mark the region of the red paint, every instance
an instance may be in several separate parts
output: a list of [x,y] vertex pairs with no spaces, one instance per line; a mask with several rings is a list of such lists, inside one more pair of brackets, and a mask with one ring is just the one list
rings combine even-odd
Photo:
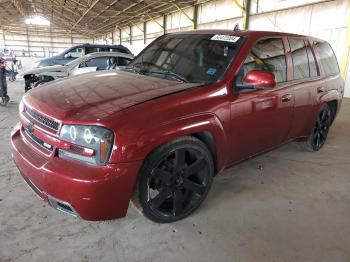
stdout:
[[[254,71],[244,80],[258,86],[266,85],[274,88],[244,92],[234,91],[233,81],[250,49],[257,40],[264,37],[282,37],[289,51],[287,38],[290,34],[266,32],[239,32],[220,30],[204,30],[184,33],[187,34],[205,33],[212,34],[229,34],[247,37],[241,50],[225,77],[219,82],[209,86],[201,86],[123,72],[103,76],[103,71],[52,82],[45,86],[33,90],[23,97],[25,105],[40,114],[64,124],[84,124],[104,126],[113,131],[115,136],[114,148],[107,166],[98,167],[71,160],[62,159],[57,156],[57,150],[68,146],[66,142],[59,141],[58,133],[34,122],[35,135],[54,147],[52,151],[45,151],[27,137],[23,128],[33,121],[24,112],[20,113],[21,123],[12,131],[13,157],[23,176],[30,180],[41,190],[44,197],[49,195],[71,204],[81,218],[89,220],[103,220],[121,217],[125,215],[143,161],[152,150],[164,143],[185,135],[190,135],[202,132],[210,133],[215,143],[217,173],[226,168],[295,139],[302,139],[308,136],[319,108],[324,102],[337,101],[339,111],[344,84],[340,75],[326,78],[321,65],[318,63],[320,76],[315,79],[302,82],[291,81],[293,76],[290,52],[286,52],[288,81],[283,84],[276,84],[269,74]],[[294,37],[301,37],[312,42],[314,38],[290,35]]]
[[257,87],[268,87],[272,88],[276,86],[276,83],[274,74],[269,72],[257,70],[252,70],[247,73],[243,79],[243,82],[246,84],[251,85]]

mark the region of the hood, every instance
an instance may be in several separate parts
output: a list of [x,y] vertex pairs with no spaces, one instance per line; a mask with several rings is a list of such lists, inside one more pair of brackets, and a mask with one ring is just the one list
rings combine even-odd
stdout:
[[197,83],[185,83],[120,71],[115,72],[107,71],[99,71],[69,78],[53,81],[32,90],[24,97],[25,104],[58,120],[65,121],[72,121],[93,122],[105,120],[117,112],[152,99],[185,90],[192,87],[201,85]]
[[20,78],[22,75],[22,77],[26,75],[35,74],[40,74],[46,72],[61,72],[66,70],[67,66],[63,65],[56,65],[54,66],[48,66],[36,68],[33,68],[24,72],[20,74]]

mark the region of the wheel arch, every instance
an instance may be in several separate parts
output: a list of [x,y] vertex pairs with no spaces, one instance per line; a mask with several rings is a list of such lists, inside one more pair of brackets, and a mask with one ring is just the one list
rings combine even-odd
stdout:
[[338,101],[336,100],[332,100],[328,102],[327,103],[331,110],[332,116],[332,124],[335,119],[338,109]]
[[330,91],[326,93],[320,97],[320,108],[323,104],[327,103],[330,108],[332,113],[332,122],[333,122],[337,114],[339,107],[339,101],[341,100],[341,96],[338,91],[334,90],[330,90]]
[[191,136],[198,139],[204,143],[212,154],[215,165],[215,175],[224,168],[226,161],[228,141],[227,139],[226,132],[220,120],[215,114],[208,113],[182,118],[146,129],[142,133],[128,150],[120,158],[126,161],[141,160],[145,160],[151,152],[164,144],[184,136]]
[[212,156],[214,163],[215,174],[217,174],[217,152],[216,143],[212,133],[208,131],[203,131],[201,132],[197,132],[190,135],[198,139],[204,143],[209,150]]

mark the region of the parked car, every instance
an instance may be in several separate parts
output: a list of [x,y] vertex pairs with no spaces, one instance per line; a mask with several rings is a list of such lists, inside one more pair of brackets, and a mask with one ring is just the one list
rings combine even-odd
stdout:
[[81,45],[77,45],[72,47],[65,50],[61,53],[55,56],[48,58],[43,59],[35,63],[34,67],[42,67],[58,65],[64,65],[76,59],[88,54],[98,52],[118,52],[128,54],[132,54],[128,48],[122,45],[112,45],[90,44],[83,44]]
[[139,54],[124,70],[106,73],[96,72],[50,83],[25,94],[20,106],[20,122],[12,132],[13,157],[23,177],[36,193],[58,210],[86,220],[107,220],[125,216],[132,193],[138,197],[145,216],[156,222],[171,222],[184,218],[198,208],[209,192],[214,177],[226,168],[294,140],[302,141],[307,149],[313,151],[320,150],[326,141],[327,135],[341,105],[344,87],[344,82],[340,75],[336,58],[329,43],[315,38],[285,33],[216,30],[202,30],[163,35]]
[[63,78],[81,74],[94,71],[117,69],[119,67],[125,66],[133,59],[133,55],[123,53],[115,52],[100,52],[96,53],[92,53],[72,61],[65,65],[60,65],[36,68],[31,69],[20,74],[20,76],[24,78],[25,82],[25,92],[37,86],[54,80],[58,78]]

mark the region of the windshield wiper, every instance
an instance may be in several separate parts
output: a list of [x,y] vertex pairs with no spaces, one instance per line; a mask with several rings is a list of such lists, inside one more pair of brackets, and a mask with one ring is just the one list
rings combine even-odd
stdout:
[[162,75],[169,76],[176,79],[181,81],[182,82],[189,83],[189,81],[184,77],[172,71],[168,70],[157,70],[153,71],[148,71],[144,73],[151,74],[158,74]]

